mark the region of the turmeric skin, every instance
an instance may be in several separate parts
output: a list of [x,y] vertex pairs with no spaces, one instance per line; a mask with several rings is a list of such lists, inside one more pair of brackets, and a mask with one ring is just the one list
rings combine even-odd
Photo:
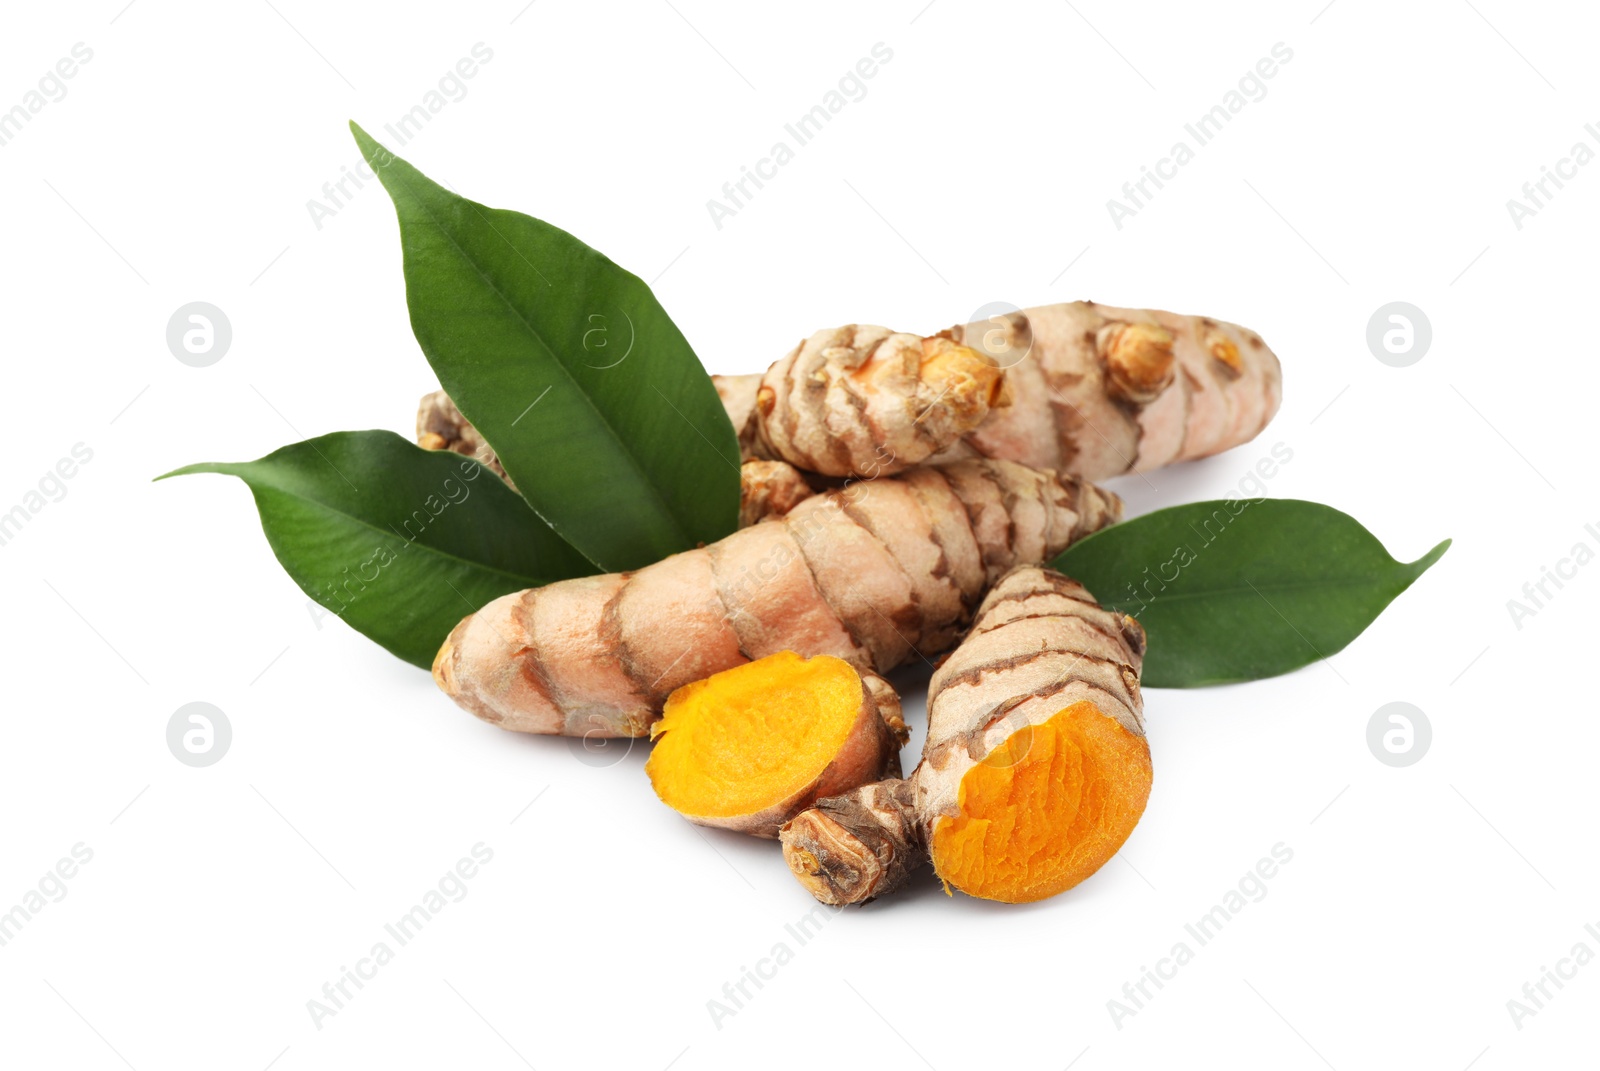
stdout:
[[990,585],[1014,565],[1036,565],[1120,517],[1120,499],[1090,484],[1006,462],[971,460],[917,469],[807,498],[782,518],[741,529],[714,544],[675,555],[635,572],[568,580],[501,597],[461,621],[443,644],[432,669],[439,686],[463,708],[503,728],[526,732],[604,737],[645,735],[676,688],[780,651],[833,656],[864,672],[881,673],[920,655],[929,657],[951,647]]
[[[1023,310],[923,337],[859,323],[815,333],[763,373],[712,377],[747,461],[785,462],[802,471],[834,477],[874,477],[901,472],[918,463],[977,457],[1004,460],[1095,480],[1208,456],[1250,440],[1264,428],[1282,402],[1280,361],[1255,331],[1206,317],[1069,302]],[[497,467],[493,451],[440,391],[423,399],[418,418],[418,442],[429,449],[455,449]]]

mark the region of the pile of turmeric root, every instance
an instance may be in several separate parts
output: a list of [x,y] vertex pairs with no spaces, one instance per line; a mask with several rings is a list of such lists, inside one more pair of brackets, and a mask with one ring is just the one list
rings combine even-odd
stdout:
[[[713,377],[743,449],[741,528],[726,538],[631,572],[567,580],[501,597],[459,623],[437,654],[432,673],[444,692],[479,718],[516,732],[653,739],[646,770],[659,797],[691,821],[778,840],[801,885],[824,904],[864,903],[892,891],[928,861],[947,888],[1005,903],[1041,900],[1082,882],[1118,851],[1143,813],[1153,779],[1139,682],[1146,635],[1134,618],[1102,609],[1088,590],[1044,566],[1070,544],[1121,519],[1121,500],[1091,481],[1209,455],[1252,439],[1276,413],[1282,393],[1279,361],[1254,332],[1216,320],[1078,302],[1037,308],[923,337],[860,324],[816,333],[761,375]],[[909,737],[898,696],[882,675],[906,662],[942,657],[928,689],[928,729],[920,763],[903,777],[899,753]],[[422,399],[418,443],[468,455],[501,472],[490,449],[442,391]]]

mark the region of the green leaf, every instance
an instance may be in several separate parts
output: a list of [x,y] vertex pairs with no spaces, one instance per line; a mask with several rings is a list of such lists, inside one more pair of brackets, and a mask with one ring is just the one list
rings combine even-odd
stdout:
[[1337,653],[1363,631],[1389,603],[1442,556],[1451,543],[1446,539],[1421,559],[1405,565],[1392,558],[1377,539],[1352,517],[1325,505],[1299,500],[1231,500],[1194,503],[1162,510],[1105,529],[1067,549],[1050,565],[1083,583],[1105,606],[1136,616],[1146,630],[1150,642],[1142,680],[1149,687],[1189,687],[1252,680],[1281,674]]
[[283,568],[311,598],[400,658],[426,669],[450,630],[464,617],[500,595],[566,578],[592,574],[593,566],[552,532],[498,476],[475,461],[450,452],[424,450],[388,431],[338,432],[287,446],[251,463],[196,463],[157,478],[196,473],[237,475],[253,493],[267,539]]
[[609,572],[635,568],[729,534],[738,526],[739,454],[736,435],[709,377],[682,335],[643,281],[560,229],[518,212],[488,208],[445,190],[351,124],[355,139],[395,203],[400,225],[408,303],[414,333],[444,388],[488,441],[527,502],[567,541]]

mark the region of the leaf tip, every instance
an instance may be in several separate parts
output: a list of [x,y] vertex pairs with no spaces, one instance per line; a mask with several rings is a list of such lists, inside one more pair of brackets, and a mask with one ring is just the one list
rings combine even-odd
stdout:
[[1453,544],[1453,539],[1447,537],[1421,558],[1411,564],[1418,576],[1438,562]]
[[348,125],[353,137],[365,160],[370,164],[375,162],[377,158],[390,156],[389,151],[373,138],[354,120],[349,120]]
[[152,482],[159,482],[172,477],[202,472],[213,471],[212,463],[198,463],[180,467],[152,478]]

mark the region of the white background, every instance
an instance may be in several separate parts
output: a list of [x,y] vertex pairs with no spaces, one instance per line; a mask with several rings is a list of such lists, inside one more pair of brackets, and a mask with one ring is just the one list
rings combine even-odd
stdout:
[[[21,900],[80,841],[94,857],[0,952],[0,1063],[80,1068],[609,1067],[1070,1067],[1487,1068],[1593,1065],[1600,965],[1588,965],[1518,1028],[1506,1004],[1581,941],[1600,954],[1600,871],[1595,862],[1594,622],[1600,566],[1585,566],[1518,628],[1506,607],[1600,523],[1593,473],[1595,234],[1600,167],[1586,166],[1518,229],[1505,205],[1599,121],[1593,14],[1581,5],[1465,0],[1123,5],[1103,1],[816,3],[785,12],[707,0],[353,5],[104,0],[15,10],[0,38],[0,107],[10,108],[79,41],[94,57],[0,152],[8,444],[0,475],[3,513],[80,441],[94,456],[0,553],[9,684],[0,772],[0,911]],[[998,299],[1024,306],[1079,298],[1213,315],[1257,329],[1284,360],[1285,406],[1261,440],[1204,462],[1117,483],[1134,512],[1229,492],[1278,441],[1294,452],[1269,489],[1351,511],[1405,561],[1454,536],[1451,552],[1332,663],[1252,685],[1146,695],[1156,788],[1122,857],[1068,895],[1025,908],[946,898],[926,875],[905,895],[833,917],[803,948],[784,929],[813,908],[770,843],[696,830],[656,802],[642,773],[643,745],[596,753],[500,732],[453,708],[428,679],[331,618],[317,622],[266,546],[246,488],[225,478],[149,479],[194,460],[242,460],[332,429],[411,426],[416,398],[434,383],[407,326],[394,212],[374,184],[315,226],[306,203],[356,161],[349,118],[461,193],[562,225],[648,280],[713,371],[756,371],[812,330],[857,320],[933,332]],[[821,134],[719,230],[705,207],[880,41],[894,56]],[[437,919],[319,1028],[306,1007],[479,841],[494,857]],[[1248,106],[1120,230],[1105,207],[1281,41],[1294,55]],[[1280,841],[1294,859],[1136,1015],[1116,1023],[1107,1007]],[[224,709],[235,736],[220,764],[193,770],[167,751],[168,717],[197,699]],[[224,360],[197,370],[167,351],[168,316],[195,299],[221,306],[235,334]],[[1398,299],[1426,310],[1434,342],[1412,368],[1381,365],[1364,341],[1372,311]],[[1391,769],[1367,750],[1368,718],[1397,699],[1426,711],[1434,741],[1422,762]],[[382,133],[480,41],[494,57],[408,146]],[[707,1004],[783,941],[795,954],[735,1015],[715,1023]]]

